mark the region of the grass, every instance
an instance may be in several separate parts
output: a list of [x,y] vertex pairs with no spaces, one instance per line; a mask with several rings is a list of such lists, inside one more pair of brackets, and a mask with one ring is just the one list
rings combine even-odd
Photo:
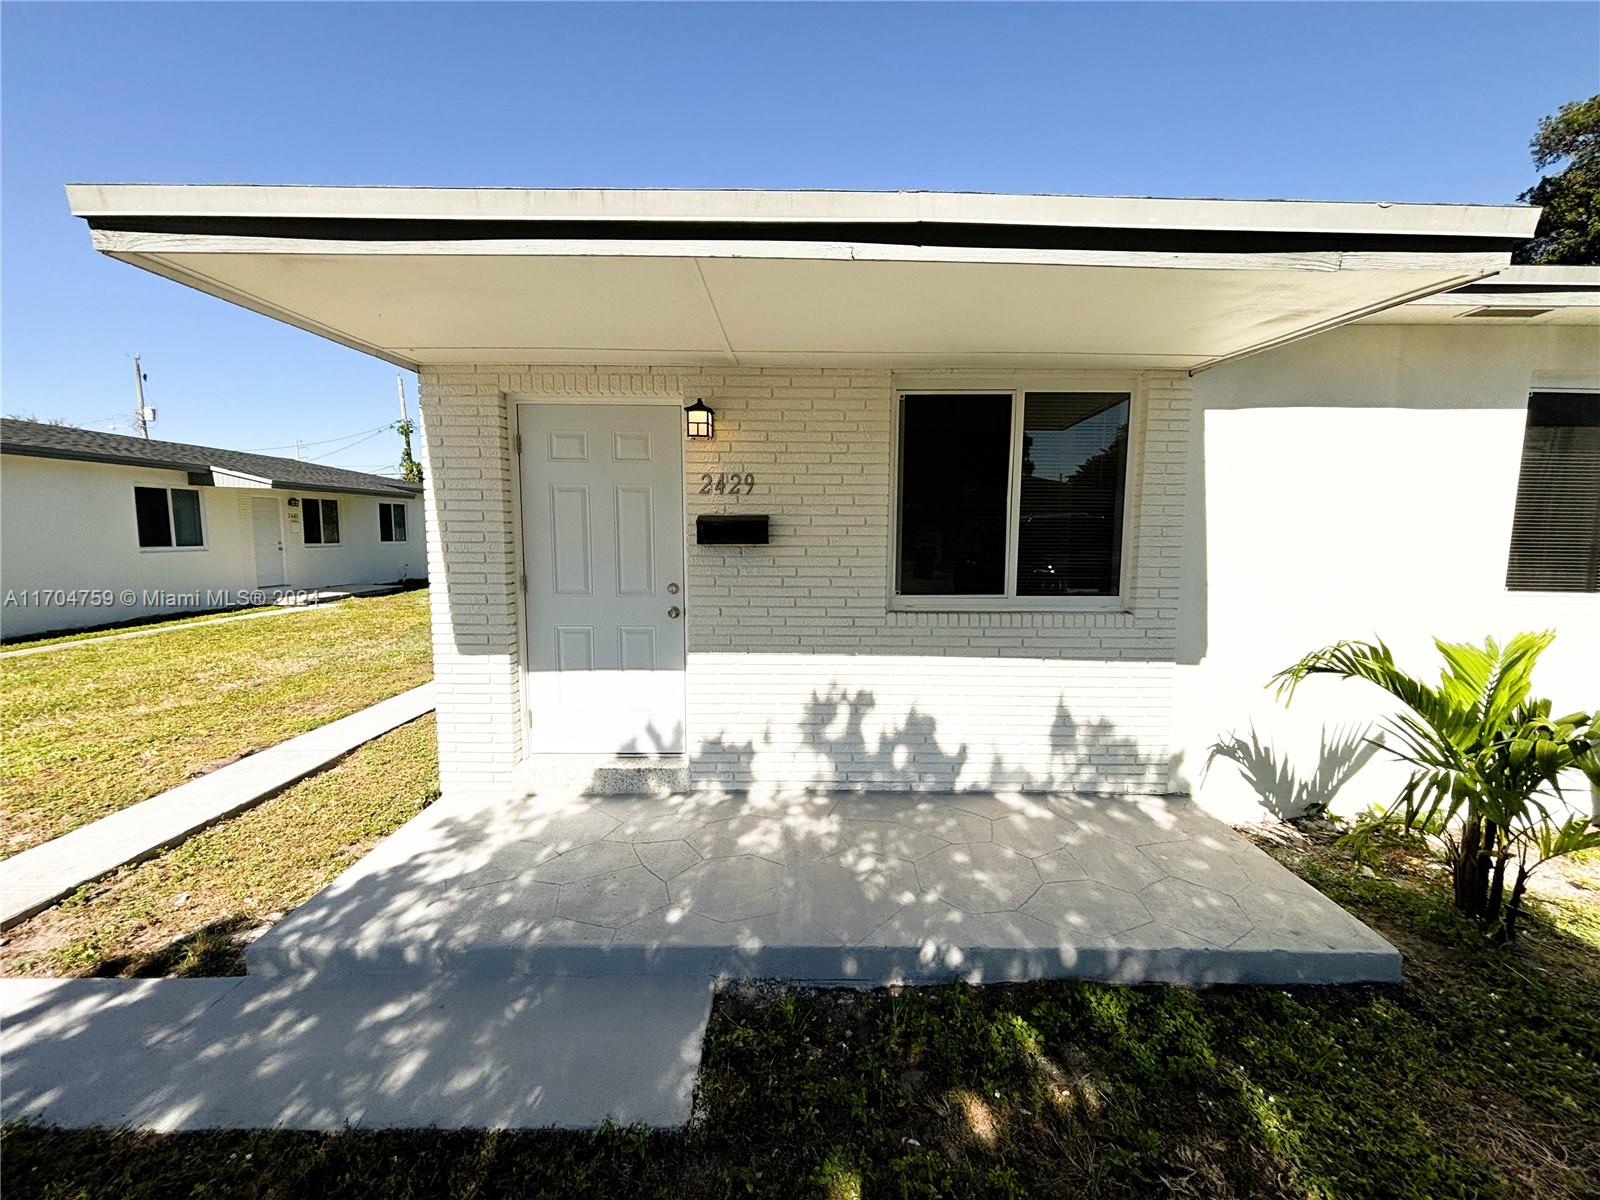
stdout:
[[84,888],[60,904],[12,928],[0,953],[0,971],[7,975],[214,975],[243,973],[242,939],[310,896],[439,794],[434,720],[430,714],[359,747],[325,771],[295,785],[260,806],[206,830],[181,845]]
[[96,640],[123,633],[140,633],[270,611],[279,612],[288,611],[273,605],[260,606],[193,612],[180,616],[165,616],[138,618],[38,636],[25,635],[20,637],[0,640],[0,653],[62,645],[75,642]]
[[742,987],[720,992],[707,1035],[696,1120],[687,1131],[660,1133],[610,1127],[593,1133],[243,1132],[164,1135],[10,1127],[3,1140],[7,1197],[591,1197],[1210,1197],[1578,1200],[1600,1194],[1600,907],[1535,898],[1519,944],[1496,948],[1452,915],[1441,879],[1395,850],[1371,879],[1323,846],[1273,852],[1395,941],[1407,955],[1407,981],[1399,987],[1182,989],[1109,987],[1075,982],[859,992]]
[[357,599],[291,616],[239,622],[204,622],[153,636],[0,661],[0,856],[15,853],[184,782],[248,753],[273,745],[424,682],[432,675],[426,590]]

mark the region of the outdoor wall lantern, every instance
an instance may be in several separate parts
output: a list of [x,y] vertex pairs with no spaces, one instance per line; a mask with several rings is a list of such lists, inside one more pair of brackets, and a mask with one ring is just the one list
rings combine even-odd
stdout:
[[693,404],[685,407],[686,421],[686,436],[692,440],[711,440],[714,436],[715,428],[714,411],[704,403],[703,399],[697,398]]

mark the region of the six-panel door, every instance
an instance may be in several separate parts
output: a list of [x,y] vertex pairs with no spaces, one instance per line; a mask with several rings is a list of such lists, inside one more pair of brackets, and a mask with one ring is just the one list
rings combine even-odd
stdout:
[[684,667],[682,473],[677,408],[658,405],[527,403],[518,406],[524,557],[527,580],[528,657],[531,748],[536,752],[627,754],[679,754],[684,750]]

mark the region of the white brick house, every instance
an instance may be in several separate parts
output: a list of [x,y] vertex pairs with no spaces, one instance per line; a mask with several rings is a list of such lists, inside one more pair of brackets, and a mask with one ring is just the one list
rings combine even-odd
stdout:
[[[1591,704],[1600,655],[1600,276],[1590,270],[1505,270],[1512,245],[1533,233],[1534,209],[895,194],[450,191],[398,189],[77,187],[70,196],[102,251],[420,371],[442,771],[447,789],[509,792],[546,786],[1198,792],[1218,805],[1286,802],[1343,783],[1372,699],[1346,692],[1309,698],[1286,715],[1261,688],[1267,676],[1316,644],[1379,633],[1407,654],[1428,654],[1427,636],[1475,637],[1538,625],[1561,631],[1540,683],[1562,703]],[[1211,745],[1253,725],[1285,761],[1204,770]],[[682,409],[698,400],[715,412],[714,438],[687,439]],[[701,517],[765,517],[765,534],[720,530]],[[1346,792],[1382,792],[1375,763]]]

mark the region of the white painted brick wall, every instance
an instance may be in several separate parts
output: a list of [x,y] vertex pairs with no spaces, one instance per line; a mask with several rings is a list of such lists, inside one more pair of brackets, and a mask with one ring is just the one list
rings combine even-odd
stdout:
[[[522,754],[511,442],[504,394],[703,397],[718,413],[714,443],[686,443],[688,712],[691,772],[701,786],[766,790],[802,787],[1071,787],[1109,792],[1168,787],[1171,709],[1191,388],[1182,373],[1145,374],[1136,411],[1128,518],[1134,563],[1129,613],[908,613],[887,611],[893,385],[888,371],[811,368],[592,369],[479,366],[427,369],[422,376],[442,763],[447,788],[503,786]],[[697,547],[691,542],[695,515],[740,510],[771,515],[771,546]],[[737,473],[758,478],[751,496],[701,495],[701,476]]]

